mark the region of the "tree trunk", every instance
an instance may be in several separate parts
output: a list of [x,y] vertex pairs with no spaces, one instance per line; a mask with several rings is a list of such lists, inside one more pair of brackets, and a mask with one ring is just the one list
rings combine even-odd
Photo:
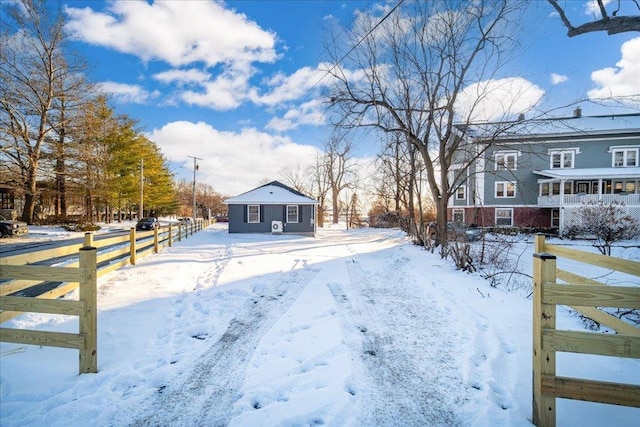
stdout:
[[333,224],[337,224],[339,221],[339,203],[338,196],[339,198],[339,193],[336,188],[332,188],[332,201],[333,207],[332,211],[333,219]]

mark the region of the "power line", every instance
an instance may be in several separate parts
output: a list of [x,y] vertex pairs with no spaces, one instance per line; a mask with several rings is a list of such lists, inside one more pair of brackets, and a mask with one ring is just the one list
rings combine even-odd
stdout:
[[329,73],[349,55],[368,37],[393,13],[395,12],[404,1],[405,0],[399,0],[399,2],[380,20],[377,24],[367,31],[367,33],[353,46],[328,70],[325,73],[322,77],[311,86],[310,85],[309,90],[313,89],[316,85],[320,83]]

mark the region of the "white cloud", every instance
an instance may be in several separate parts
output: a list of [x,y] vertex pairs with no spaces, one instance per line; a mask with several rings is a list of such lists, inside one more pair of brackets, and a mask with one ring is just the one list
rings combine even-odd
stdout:
[[150,92],[138,85],[132,85],[108,81],[99,83],[98,86],[99,90],[106,94],[110,94],[116,102],[123,103],[144,104],[151,99],[156,98],[160,95],[158,91]]
[[271,105],[277,105],[283,102],[299,99],[303,97],[313,88],[328,84],[331,79],[326,76],[327,64],[320,64],[317,68],[305,67],[288,76],[283,74],[279,74],[263,83],[272,89],[269,93],[262,95],[255,90],[252,93],[251,98],[256,104]]
[[300,125],[306,125],[321,126],[327,123],[323,110],[324,106],[322,100],[312,100],[301,105],[297,108],[291,109],[281,118],[274,118],[267,124],[266,128],[275,131],[281,132],[297,128]]
[[300,164],[302,168],[313,162],[318,151],[315,147],[297,144],[287,137],[268,134],[252,128],[246,128],[238,132],[219,131],[208,124],[201,122],[176,121],[154,130],[146,135],[160,147],[163,153],[170,161],[182,164],[186,170],[192,170],[192,160],[186,156],[196,156],[204,159],[199,162],[198,181],[209,183],[222,194],[235,195],[252,189],[265,179],[279,179],[279,173],[285,165],[295,165]]
[[[244,15],[225,8],[223,3],[214,1],[158,1],[151,3],[140,1],[113,1],[105,12],[96,12],[89,8],[65,8],[70,20],[65,29],[75,37],[87,43],[108,47],[117,51],[134,55],[145,61],[163,61],[174,67],[192,66],[204,68],[176,69],[155,74],[153,78],[166,84],[189,85],[193,87],[189,90],[178,94],[176,99],[181,99],[189,104],[223,110],[235,108],[247,99],[250,86],[248,82],[255,72],[254,62],[271,63],[278,59],[275,48],[276,34],[262,29]],[[212,76],[208,69],[216,69],[218,75]]]
[[544,94],[543,90],[534,84],[522,78],[516,77],[485,81],[468,85],[459,95],[455,108],[462,121],[489,121],[502,120],[512,115],[528,111],[538,103]]
[[589,91],[587,95],[591,99],[606,99],[614,97],[624,97],[630,102],[636,103],[640,102],[640,36],[625,42],[621,47],[621,60],[616,63],[616,67],[609,67],[592,72],[591,78],[597,87]]
[[256,23],[251,21],[244,15],[225,8],[222,3],[211,1],[158,1],[151,3],[140,1],[114,1],[106,12],[96,12],[89,8],[65,8],[70,20],[65,28],[76,37],[88,43],[109,47],[121,52],[136,55],[145,61],[156,60],[164,61],[174,66],[179,66],[201,62],[209,66],[220,64],[240,64],[254,62],[272,62],[278,59],[274,48],[276,36],[271,32],[262,30]]
[[[599,19],[602,15],[600,11],[600,8],[596,0],[590,0],[585,4],[585,8],[584,13],[587,15],[594,16]],[[602,2],[604,7],[605,7],[612,1],[610,0],[603,0]]]
[[183,70],[176,69],[158,73],[153,76],[153,78],[165,84],[176,83],[180,84],[197,83],[201,83],[208,80],[212,76],[208,73],[197,69],[193,69]]
[[555,85],[563,83],[568,81],[568,77],[565,75],[561,75],[556,73],[552,73],[550,77],[551,79],[552,84]]

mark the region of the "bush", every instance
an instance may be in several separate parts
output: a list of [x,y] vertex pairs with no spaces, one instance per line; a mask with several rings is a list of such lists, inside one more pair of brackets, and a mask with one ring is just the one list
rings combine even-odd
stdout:
[[581,225],[577,227],[578,234],[592,235],[595,239],[593,245],[604,255],[611,255],[611,244],[619,241],[632,239],[640,235],[640,225],[637,220],[627,214],[624,204],[615,201],[607,205],[600,201],[596,203],[592,202],[584,204],[580,207],[580,215]]

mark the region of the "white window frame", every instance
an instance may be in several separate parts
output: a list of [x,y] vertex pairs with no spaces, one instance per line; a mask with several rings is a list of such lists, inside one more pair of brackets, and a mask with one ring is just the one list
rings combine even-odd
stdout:
[[465,221],[465,210],[463,209],[453,209],[452,212],[452,221],[457,222],[455,218],[457,213],[458,214],[461,213],[462,215],[462,221],[459,222],[464,223]]
[[[639,152],[640,150],[636,147],[630,147],[628,148],[617,148],[612,150],[612,167],[637,167],[639,164]],[[622,165],[616,165],[616,153],[622,153]],[[629,160],[628,153],[633,152],[635,156],[635,160],[634,164],[628,164]]]
[[[494,153],[495,170],[517,170],[517,164],[518,152],[512,151],[500,151]],[[508,165],[509,163],[508,158],[513,157],[513,166],[511,169]],[[500,158],[503,161],[499,161]]]
[[[513,225],[513,208],[496,208],[495,211],[495,221],[496,227],[512,227]],[[500,211],[509,212],[510,224],[508,225],[502,224],[498,224],[498,212]]]
[[[250,223],[260,223],[260,205],[247,205],[247,222]],[[252,213],[252,208],[254,208],[258,211]],[[255,216],[254,220],[252,220],[252,216]]]
[[[515,198],[517,193],[516,188],[517,188],[516,183],[509,181],[497,181],[495,182],[494,191],[494,197],[497,198]],[[508,189],[509,185],[513,185],[513,194],[509,196],[509,192]],[[501,187],[502,185],[502,191],[503,195],[502,196],[498,195],[498,188]]]
[[[573,169],[575,166],[575,156],[579,151],[572,149],[570,150],[549,150],[550,160],[550,169]],[[560,167],[554,167],[554,155],[560,155]],[[567,156],[571,156],[570,166],[565,166],[565,163]]]
[[551,210],[551,219],[550,224],[551,228],[559,228],[560,224],[560,212],[559,208],[554,208],[552,209]]
[[456,200],[466,200],[466,186],[463,184],[456,189]]
[[[286,208],[287,211],[286,220],[287,223],[298,223],[299,221],[299,206],[297,205],[287,205]],[[294,219],[293,214],[291,211],[290,213],[290,208],[295,208],[295,217]]]

